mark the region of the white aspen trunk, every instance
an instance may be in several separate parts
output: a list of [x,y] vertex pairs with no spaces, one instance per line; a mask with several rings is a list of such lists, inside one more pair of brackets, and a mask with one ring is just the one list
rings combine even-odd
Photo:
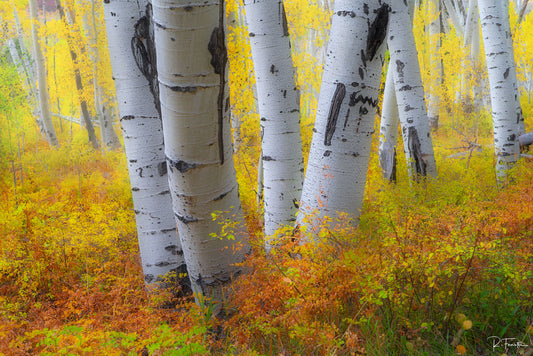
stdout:
[[16,44],[14,40],[10,38],[7,42],[7,46],[14,66],[16,67],[17,71],[21,77],[22,76],[25,75],[23,64],[18,52]]
[[382,107],[381,114],[381,118],[379,142],[379,158],[384,178],[390,181],[396,181],[396,153],[399,119],[398,107],[395,93],[393,73],[392,68],[389,64],[385,85]]
[[518,140],[518,136],[520,129],[520,121],[519,108],[517,108],[516,87],[516,76],[514,58],[512,50],[512,38],[510,34],[510,28],[504,25],[510,23],[502,17],[507,17],[508,13],[503,13],[500,0],[478,0],[479,14],[483,39],[490,86],[495,148],[497,159],[497,165],[496,169],[498,177],[502,178],[509,167],[518,160],[520,154]]
[[463,35],[464,30],[462,22],[459,17],[455,9],[450,0],[443,0],[443,4],[449,17],[451,20],[453,25],[456,30],[457,34],[462,37]]
[[49,144],[53,146],[58,146],[59,144],[52,121],[49,105],[49,98],[46,69],[45,60],[41,50],[38,34],[39,22],[37,5],[36,0],[29,0],[30,14],[32,21],[32,38],[35,62],[36,66],[38,85],[38,94],[41,118],[45,135]]
[[[106,98],[103,88],[98,84],[98,66],[101,65],[100,60],[100,55],[98,45],[98,28],[96,18],[97,17],[95,4],[95,0],[92,0],[91,13],[92,19],[92,57],[94,65],[93,69],[94,73],[93,85],[94,97],[94,104],[100,122],[101,140],[103,144],[103,148],[116,149],[120,148],[120,142],[113,127],[112,118],[112,113],[110,109],[109,102]],[[91,29],[88,25],[89,33]]]
[[[370,152],[371,138],[374,131],[374,121],[378,99],[378,92],[383,62],[384,42],[386,35],[390,8],[386,4],[380,5],[379,0],[365,1],[336,0],[334,6],[330,36],[326,56],[313,137],[297,223],[301,225],[315,226],[320,222],[315,220],[327,216],[333,218],[346,214],[352,226],[356,226],[362,205]],[[308,217],[316,221],[306,221]],[[329,226],[335,226],[334,220]]]
[[428,90],[428,104],[427,102],[429,124],[430,128],[435,131],[438,129],[439,121],[440,102],[439,91],[441,85],[442,69],[440,52],[441,42],[440,36],[441,30],[440,9],[440,0],[431,0],[431,17],[437,16],[429,25],[430,49],[430,59],[429,61],[432,81],[430,90]]
[[[518,134],[520,135],[526,132],[525,127],[524,118],[522,110],[520,101],[520,97],[517,78],[516,75],[516,66],[512,65],[514,70],[510,72],[510,80],[515,83],[514,86],[515,98],[516,102],[517,114],[519,118],[519,130]],[[514,59],[514,49],[512,39],[512,34],[510,26],[509,11],[509,0],[501,0],[502,12],[504,14],[503,18],[503,26],[507,32],[506,36],[512,40],[507,41],[509,48],[510,53],[513,54],[513,61]]]
[[[185,258],[194,291],[216,301],[223,301],[222,287],[230,283],[235,275],[242,271],[235,264],[242,261],[249,248],[244,236],[240,204],[233,160],[231,133],[229,91],[227,85],[228,64],[225,40],[225,15],[223,3],[217,0],[195,4],[185,0],[153,0],[153,13],[157,54],[157,64],[166,153],[168,165],[174,212],[176,216]],[[222,221],[214,221],[212,214],[217,212],[224,221],[230,220],[237,231],[223,230]]]
[[415,179],[419,176],[436,176],[437,172],[424,96],[424,91],[411,22],[408,10],[408,5],[403,2],[392,2],[391,9],[390,22],[388,36],[388,42],[391,66],[389,70],[393,72],[396,96],[404,144],[404,149],[408,165],[408,171],[410,176]]
[[277,229],[294,223],[303,182],[303,160],[299,119],[300,113],[299,92],[295,82],[295,70],[292,60],[289,34],[283,0],[244,0],[244,7],[250,40],[256,81],[258,108],[262,133],[262,151],[264,190],[264,219],[266,240],[265,245],[267,252],[271,249],[269,238]]
[[[168,180],[167,167],[164,151],[164,144],[161,120],[149,82],[138,67],[135,56],[138,52],[132,53],[132,45],[140,46],[137,36],[138,28],[147,23],[146,12],[147,0],[110,0],[104,3],[105,18],[110,55],[120,114],[133,198],[144,279],[148,285],[159,281],[170,272],[186,273],[186,268],[173,214]],[[185,283],[181,283],[183,288],[188,288]]]

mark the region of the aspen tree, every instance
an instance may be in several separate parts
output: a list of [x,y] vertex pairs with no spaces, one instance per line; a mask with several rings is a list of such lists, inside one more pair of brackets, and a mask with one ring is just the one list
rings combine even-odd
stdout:
[[291,54],[291,46],[283,0],[243,0],[251,46],[256,82],[258,108],[262,132],[262,162],[263,176],[265,233],[267,240],[265,244],[267,251],[271,248],[268,238],[279,228],[294,222],[301,194],[303,179],[303,162],[300,127],[300,111],[299,92],[295,82],[295,71]]
[[[185,273],[186,268],[173,214],[168,179],[161,119],[150,81],[146,78],[146,72],[142,72],[139,67],[143,68],[147,71],[153,71],[149,61],[137,62],[137,53],[148,53],[139,34],[149,35],[146,27],[148,23],[146,11],[148,1],[132,0],[109,0],[104,3],[104,9],[108,43],[120,114],[133,198],[140,251],[145,282],[152,285],[170,272]],[[183,284],[182,288],[189,288]],[[131,48],[137,49],[134,53]]]
[[412,27],[412,22],[410,18],[408,4],[402,1],[391,2],[391,11],[387,42],[390,50],[390,69],[393,73],[394,83],[399,115],[400,119],[405,152],[410,176],[415,179],[419,176],[424,176],[428,175],[435,176],[437,172],[424,95],[424,91]]
[[235,264],[242,261],[248,249],[247,243],[238,231],[228,232],[224,230],[221,221],[215,221],[212,216],[215,211],[223,221],[232,221],[238,230],[242,229],[242,217],[234,166],[231,133],[229,92],[227,84],[228,66],[225,33],[225,7],[221,0],[208,0],[200,4],[186,0],[153,0],[153,11],[158,77],[165,142],[174,212],[176,216],[185,258],[194,291],[216,301],[223,301],[223,289],[241,269]]
[[390,10],[389,6],[378,1],[359,1],[337,0],[334,4],[329,42],[327,50],[316,118],[298,218],[298,224],[312,226],[305,218],[337,217],[341,214],[347,214],[353,226],[357,225],[357,221],[362,205],[370,151],[371,138],[373,133],[383,61],[384,46]]
[[520,154],[518,136],[520,129],[521,112],[518,105],[516,84],[516,75],[511,33],[507,17],[509,13],[504,13],[504,8],[499,0],[478,0],[479,14],[490,86],[495,148],[497,159],[496,171],[499,178],[503,178],[507,169],[518,160]]
[[47,140],[50,145],[55,146],[59,145],[58,141],[52,121],[49,105],[49,96],[45,60],[40,46],[38,33],[39,29],[39,22],[37,5],[36,0],[29,0],[30,13],[32,20],[31,24],[32,34],[33,49],[36,66],[38,85],[38,98],[39,102],[42,126]]

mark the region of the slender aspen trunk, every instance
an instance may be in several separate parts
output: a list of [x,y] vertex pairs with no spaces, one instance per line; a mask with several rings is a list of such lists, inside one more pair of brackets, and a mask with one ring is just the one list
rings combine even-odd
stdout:
[[295,70],[292,60],[289,34],[283,0],[244,0],[244,6],[250,39],[258,98],[258,108],[262,132],[262,154],[264,189],[265,234],[267,238],[265,245],[268,252],[271,248],[269,238],[278,228],[294,223],[303,182],[303,162],[300,127],[300,111],[299,92],[295,82]]
[[[183,0],[153,0],[153,13],[157,54],[157,65],[165,143],[174,211],[176,216],[185,258],[194,291],[217,302],[223,300],[223,286],[228,285],[241,270],[236,264],[242,261],[248,250],[248,245],[243,234],[243,223],[233,160],[231,132],[229,90],[227,84],[228,66],[225,36],[225,14],[223,2],[212,0],[199,4]],[[230,232],[221,225],[229,220],[236,230]],[[223,221],[212,219],[215,212]]]
[[[186,268],[173,214],[168,179],[161,119],[154,98],[150,83],[138,67],[136,55],[140,52],[132,52],[132,47],[146,49],[138,34],[147,32],[145,26],[148,22],[146,12],[147,0],[110,0],[104,3],[105,18],[110,56],[118,101],[133,198],[143,271],[146,284],[151,284],[159,281],[170,272],[186,273]],[[180,281],[184,292],[188,291],[188,278]],[[151,63],[145,62],[145,68],[149,67]]]
[[[327,216],[334,218],[346,214],[352,226],[356,226],[362,205],[370,151],[371,138],[373,133],[383,61],[384,46],[389,16],[389,6],[378,1],[360,1],[336,0],[334,6],[330,36],[326,56],[316,119],[297,223],[309,227],[316,226],[319,221],[305,221]],[[329,226],[335,226],[334,220]]]
[[408,5],[403,2],[393,2],[391,6],[390,24],[388,32],[388,42],[391,66],[389,70],[393,72],[395,90],[404,144],[404,149],[408,165],[409,175],[416,180],[418,176],[436,176],[437,172],[424,96],[424,91],[411,22],[409,14]]
[[390,181],[396,181],[396,153],[399,119],[398,107],[394,85],[393,71],[389,64],[385,85],[381,114],[381,118],[379,142],[379,158],[384,178]]
[[37,5],[36,0],[29,0],[30,13],[32,20],[32,38],[38,83],[38,94],[41,118],[45,135],[49,144],[53,146],[58,146],[59,144],[52,121],[49,105],[49,96],[45,60],[41,50],[38,34],[39,22]]
[[428,92],[428,116],[430,128],[435,131],[438,129],[439,123],[440,100],[439,93],[441,85],[442,70],[441,57],[439,53],[441,44],[440,33],[441,35],[440,16],[440,0],[430,0],[431,17],[435,19],[429,24],[430,58],[429,62],[432,80]]
[[480,19],[490,86],[495,148],[497,159],[497,174],[499,178],[504,178],[507,169],[520,157],[518,138],[521,117],[517,103],[516,77],[514,57],[512,49],[512,39],[509,26],[506,26],[509,22],[503,18],[509,15],[503,12],[500,0],[478,0]]
[[75,80],[77,90],[81,108],[83,120],[88,133],[89,140],[91,143],[94,149],[98,149],[100,145],[97,138],[88,108],[87,102],[84,98],[84,88],[79,67],[78,56],[74,48],[75,45],[74,40],[70,34],[68,27],[74,23],[74,18],[68,19],[63,8],[60,0],[56,0],[57,7],[61,18],[63,19],[67,28],[67,41],[69,45],[69,50],[74,70]]
[[99,85],[98,66],[101,65],[100,56],[98,45],[99,38],[98,34],[97,17],[95,4],[95,0],[92,0],[91,12],[92,22],[92,48],[93,46],[92,54],[94,66],[93,68],[94,74],[93,84],[94,96],[94,103],[96,111],[100,121],[101,139],[104,148],[117,149],[121,147],[118,137],[113,127],[112,118],[112,113],[110,109],[109,102],[105,95],[103,88]]

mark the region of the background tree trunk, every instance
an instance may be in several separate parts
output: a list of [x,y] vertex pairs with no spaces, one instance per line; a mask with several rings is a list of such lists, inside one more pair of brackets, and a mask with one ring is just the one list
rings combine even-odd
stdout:
[[[70,33],[69,25],[74,24],[74,16],[67,16],[63,8],[60,0],[56,0],[56,2],[60,16],[63,20],[67,29],[67,42],[68,40],[70,54],[74,70],[75,80],[78,96],[80,103],[84,123],[87,130],[89,139],[94,149],[98,149],[100,145],[97,138],[88,108],[87,102],[84,98],[84,86],[82,80],[77,57],[78,56],[74,48],[75,46],[74,41]],[[70,17],[70,20],[67,18]]]
[[38,35],[39,25],[38,10],[36,0],[29,0],[29,5],[32,22],[32,37],[38,84],[38,95],[40,108],[41,120],[46,138],[49,144],[53,146],[58,146],[59,144],[52,121],[49,105],[49,98],[46,69],[45,60],[42,53]]

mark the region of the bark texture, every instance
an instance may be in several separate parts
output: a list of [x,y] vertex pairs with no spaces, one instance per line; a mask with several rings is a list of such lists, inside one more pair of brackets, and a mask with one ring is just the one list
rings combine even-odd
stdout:
[[428,175],[435,176],[437,172],[424,96],[424,90],[421,75],[408,6],[405,2],[397,1],[391,3],[390,24],[388,34],[388,44],[390,52],[391,69],[393,73],[395,90],[404,143],[404,149],[408,163],[409,175],[416,180],[418,176],[424,176]]
[[[142,264],[145,282],[151,284],[160,281],[162,276],[170,272],[182,273],[187,272],[173,214],[168,179],[161,119],[155,105],[149,83],[139,68],[131,44],[136,35],[138,23],[147,20],[146,13],[147,1],[131,0],[109,0],[104,3],[105,18],[110,55],[120,114],[133,198]],[[186,284],[182,284],[182,288],[188,288]]]
[[519,148],[518,135],[520,131],[521,111],[518,103],[516,83],[516,75],[511,35],[509,27],[508,14],[504,12],[500,0],[478,0],[479,12],[487,66],[490,86],[495,148],[497,159],[497,175],[502,178],[506,171],[519,157]]
[[262,131],[262,159],[264,187],[264,213],[266,242],[265,247],[270,250],[269,238],[278,228],[294,223],[303,182],[303,161],[299,118],[300,113],[299,92],[295,82],[295,70],[292,60],[289,34],[283,0],[245,0],[244,5],[252,52],[256,82],[259,114]]
[[[234,264],[242,261],[249,247],[242,234],[242,217],[233,161],[231,134],[229,91],[227,85],[228,64],[225,40],[225,16],[223,2],[212,0],[196,3],[185,0],[153,0],[153,9],[158,76],[166,151],[174,211],[176,216],[185,258],[194,291],[218,301],[223,300],[222,289],[241,269]],[[214,221],[212,214],[218,212],[220,218],[231,221],[237,230],[229,235],[223,230],[222,221]]]
[[351,224],[355,227],[361,209],[369,159],[371,139],[374,129],[374,121],[378,99],[378,91],[383,63],[384,42],[388,25],[389,6],[378,1],[359,1],[337,0],[334,4],[330,37],[327,50],[316,119],[298,218],[298,224],[313,227],[318,221],[305,221],[328,216],[334,219],[345,213],[351,220]]
[[394,84],[393,72],[389,65],[385,85],[382,107],[381,114],[381,118],[379,142],[379,158],[384,178],[390,181],[396,181],[396,152],[399,121],[399,116]]

